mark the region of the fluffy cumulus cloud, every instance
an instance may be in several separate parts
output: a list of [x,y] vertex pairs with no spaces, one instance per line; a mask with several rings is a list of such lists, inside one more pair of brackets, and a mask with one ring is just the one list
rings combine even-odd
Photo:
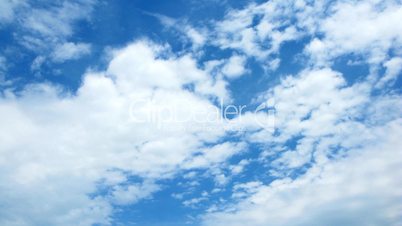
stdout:
[[240,76],[244,74],[246,71],[245,67],[246,59],[245,57],[234,55],[229,58],[227,63],[226,63],[222,69],[222,73],[228,77],[229,78],[235,78]]
[[[216,115],[216,108],[207,97],[215,94],[204,88],[214,83],[195,63],[190,56],[158,58],[168,48],[143,41],[139,41],[115,52],[107,70],[103,72],[90,72],[85,75],[82,85],[75,94],[64,91],[59,87],[48,84],[36,84],[27,86],[20,92],[6,91],[1,99],[2,125],[1,136],[1,203],[8,203],[0,212],[1,225],[73,225],[90,225],[94,223],[108,224],[113,205],[123,205],[135,202],[142,198],[148,197],[158,190],[157,180],[172,177],[185,163],[185,168],[204,167],[211,161],[217,164],[236,152],[242,147],[235,144],[226,144],[204,148],[204,143],[212,144],[226,132],[219,129],[208,131],[210,124],[208,117]],[[195,93],[182,88],[191,84],[195,85]],[[106,195],[96,194],[99,187],[107,190]],[[140,177],[140,182],[130,183],[130,177]],[[155,117],[160,117],[153,121],[149,117],[148,112],[153,112]],[[188,115],[195,115],[199,120],[184,117]],[[158,109],[149,109],[158,105]],[[196,158],[192,156],[199,151]]]
[[[402,5],[400,1],[304,1],[271,1],[249,4],[239,9],[227,9],[221,19],[208,20],[202,27],[188,18],[182,20],[151,12],[140,12],[147,17],[156,18],[167,28],[165,32],[174,32],[175,43],[152,41],[146,38],[137,39],[118,48],[107,47],[106,63],[102,69],[86,69],[76,90],[49,81],[33,82],[15,87],[9,84],[8,68],[13,62],[9,55],[0,55],[0,206],[0,225],[20,226],[53,225],[114,225],[120,220],[115,218],[127,206],[133,207],[169,186],[184,189],[168,195],[194,211],[193,222],[204,226],[243,225],[257,226],[360,225],[402,225],[402,156],[402,96],[398,87],[402,70],[402,34],[401,25]],[[0,1],[0,27],[16,25],[14,38],[20,47],[29,49],[35,56],[27,71],[38,72],[46,61],[61,64],[69,60],[77,60],[91,53],[94,44],[74,38],[76,22],[88,20],[97,2],[88,0],[60,1],[42,7],[29,1]],[[222,106],[238,112],[232,117],[226,118]],[[250,98],[250,106],[235,108],[235,104]],[[284,53],[282,47],[289,42],[295,48]]]

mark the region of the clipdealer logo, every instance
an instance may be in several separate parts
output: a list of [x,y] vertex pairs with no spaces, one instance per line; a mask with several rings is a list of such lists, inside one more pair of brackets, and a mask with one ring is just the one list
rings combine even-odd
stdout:
[[159,128],[163,128],[167,125],[176,126],[181,126],[185,125],[209,128],[225,127],[230,130],[241,130],[248,126],[258,127],[261,129],[273,131],[275,127],[275,116],[276,112],[273,99],[264,102],[253,108],[247,105],[237,105],[231,104],[225,105],[222,99],[219,101],[219,105],[199,105],[195,104],[190,101],[176,101],[166,102],[156,101],[150,98],[139,98],[131,101],[129,108],[129,120],[131,123],[146,124],[152,124]]

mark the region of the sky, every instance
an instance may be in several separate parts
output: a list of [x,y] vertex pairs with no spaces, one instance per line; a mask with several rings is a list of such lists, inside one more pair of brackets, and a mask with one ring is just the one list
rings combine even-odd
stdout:
[[315,0],[169,0],[0,0],[0,225],[9,226],[244,226],[340,226],[402,226],[402,29],[402,2],[398,0]]

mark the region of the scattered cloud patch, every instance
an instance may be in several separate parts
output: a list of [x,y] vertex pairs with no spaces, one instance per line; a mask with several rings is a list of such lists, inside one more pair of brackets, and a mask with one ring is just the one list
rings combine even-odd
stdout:
[[77,59],[81,57],[90,53],[91,49],[91,45],[86,43],[75,43],[67,42],[69,43],[64,43],[56,46],[51,56],[53,61],[58,62],[58,63],[63,62],[67,60],[72,60]]
[[239,55],[234,55],[229,58],[227,62],[223,67],[222,69],[222,73],[229,78],[236,78],[241,76],[247,72],[247,71],[245,68],[246,61],[246,57],[238,56]]

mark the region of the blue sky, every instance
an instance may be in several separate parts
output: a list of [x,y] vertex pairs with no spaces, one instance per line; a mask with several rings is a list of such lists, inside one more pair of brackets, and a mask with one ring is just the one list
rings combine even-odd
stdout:
[[0,4],[0,225],[11,226],[130,225],[153,226],[230,226],[390,225],[401,226],[402,128],[402,27],[402,4],[399,0],[335,1],[296,0],[292,1],[226,1],[98,0],[55,1],[3,0]]

